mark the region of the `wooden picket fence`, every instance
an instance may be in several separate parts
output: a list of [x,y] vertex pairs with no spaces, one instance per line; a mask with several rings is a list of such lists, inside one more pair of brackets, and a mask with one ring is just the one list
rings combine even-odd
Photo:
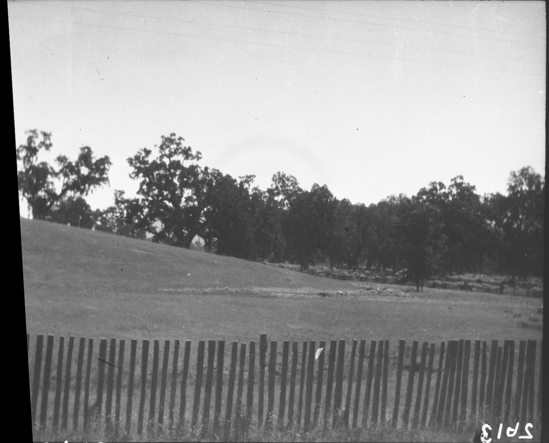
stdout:
[[411,346],[401,339],[391,354],[389,340],[371,341],[368,351],[366,341],[331,340],[328,349],[325,341],[284,342],[267,341],[267,335],[261,335],[258,344],[233,342],[227,350],[225,341],[199,341],[195,350],[191,341],[185,341],[181,353],[179,340],[171,341],[152,341],[152,370],[149,372],[150,340],[142,340],[139,354],[137,339],[129,342],[129,365],[126,360],[126,340],[44,336],[39,334],[34,341],[27,335],[33,432],[35,439],[67,435],[101,435],[110,439],[161,437],[165,439],[191,434],[214,440],[240,440],[253,428],[302,430],[372,427],[455,429],[487,423],[541,423],[542,354],[536,357],[537,341],[519,341],[517,357],[514,340],[490,341],[451,340],[440,344],[411,342]]

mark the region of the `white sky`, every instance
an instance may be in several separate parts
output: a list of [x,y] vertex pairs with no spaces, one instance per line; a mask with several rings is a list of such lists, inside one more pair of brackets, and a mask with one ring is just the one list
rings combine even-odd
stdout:
[[240,1],[197,1],[193,2],[129,1],[75,2],[8,2],[16,141],[23,144],[26,129],[52,131],[52,157],[63,153],[74,160],[81,146],[89,145],[97,157],[107,155],[111,157],[110,185],[86,197],[93,209],[111,206],[115,189],[123,189],[132,197],[138,185],[128,177],[130,170],[126,160],[142,148],[158,146],[161,136],[174,132],[185,139],[186,145],[203,153],[202,164],[232,175],[256,174],[255,184],[265,191],[278,170],[294,175],[303,188],[326,184],[338,199],[347,198],[354,203],[375,203],[392,194],[406,193],[409,197],[433,181],[448,183],[458,174],[477,187],[477,193],[505,192],[509,173],[528,165],[545,176],[546,33],[545,2],[492,2]]

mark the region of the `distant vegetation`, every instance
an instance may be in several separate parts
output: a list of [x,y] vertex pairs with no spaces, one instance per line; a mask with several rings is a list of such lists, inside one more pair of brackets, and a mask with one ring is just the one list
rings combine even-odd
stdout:
[[[410,198],[404,195],[393,196],[369,206],[335,198],[327,187],[314,184],[310,190],[301,189],[295,177],[279,172],[273,176],[271,185],[266,191],[253,186],[254,175],[235,178],[218,170],[199,165],[201,153],[183,145],[184,139],[173,134],[162,136],[160,145],[152,149],[141,149],[127,161],[132,169],[131,177],[140,183],[136,198],[126,198],[123,190],[115,190],[115,204],[105,210],[92,210],[84,198],[92,189],[108,183],[109,157],[95,159],[90,147],[82,147],[76,161],[70,161],[64,156],[56,157],[57,169],[38,159],[40,152],[51,148],[51,133],[28,131],[27,143],[17,147],[18,189],[29,205],[35,218],[142,239],[149,237],[155,242],[187,248],[201,247],[210,252],[250,260],[298,263],[303,270],[314,264],[324,263],[332,267],[402,270],[407,269],[416,275],[429,276],[459,273],[496,273],[508,275],[512,280],[542,275],[544,222],[544,178],[529,166],[509,174],[507,195],[495,194],[479,196],[473,186],[457,175],[448,186],[434,181]],[[200,236],[204,244],[195,241]]]

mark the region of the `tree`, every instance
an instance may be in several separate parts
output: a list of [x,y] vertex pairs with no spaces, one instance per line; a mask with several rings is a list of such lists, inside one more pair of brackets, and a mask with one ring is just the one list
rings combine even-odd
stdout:
[[90,229],[94,226],[94,213],[89,205],[84,198],[80,197],[68,196],[56,204],[53,209],[50,210],[46,217],[46,220],[54,222],[83,228]]
[[400,229],[403,235],[404,243],[404,250],[407,263],[408,277],[412,277],[416,282],[418,293],[425,279],[436,270],[436,266],[439,254],[444,246],[445,238],[442,232],[442,224],[439,209],[417,199],[413,198],[407,205],[407,209],[402,216]]
[[39,161],[38,158],[41,151],[50,151],[52,146],[51,139],[51,134],[43,131],[31,130],[26,132],[28,136],[25,144],[21,145],[15,150],[19,168],[18,173],[18,190],[27,201],[31,209],[33,218],[40,219],[45,219],[54,205],[61,202],[66,198],[74,202],[79,197],[88,195],[93,189],[108,183],[108,173],[111,163],[108,156],[97,159],[94,158],[91,148],[87,146],[81,147],[76,161],[69,161],[65,155],[59,155],[55,160],[58,169],[55,169],[45,161]]
[[153,241],[188,248],[197,234],[204,238],[204,218],[203,214],[206,207],[206,200],[207,186],[210,173],[207,167],[203,168],[196,163],[203,157],[200,152],[193,153],[192,148],[183,146],[184,139],[172,133],[168,136],[162,136],[156,157],[152,158],[152,150],[143,148],[133,157],[128,159],[128,163],[133,170],[129,177],[140,180],[138,193],[144,216],[143,221],[145,229],[153,235]]
[[95,220],[94,229],[106,232],[109,232],[133,238],[142,239],[146,239],[146,228],[148,224],[140,198],[124,198],[125,192],[117,189],[114,194],[115,202],[114,206],[109,207],[103,211],[99,210],[95,210],[94,217]]
[[510,275],[513,282],[517,276],[524,280],[529,274],[541,275],[543,271],[544,208],[545,190],[545,183],[543,178],[530,167],[525,167],[516,172],[511,172],[508,182],[507,196],[496,194],[489,196],[487,203],[489,210],[489,219],[494,229],[500,238],[499,251],[501,269]]

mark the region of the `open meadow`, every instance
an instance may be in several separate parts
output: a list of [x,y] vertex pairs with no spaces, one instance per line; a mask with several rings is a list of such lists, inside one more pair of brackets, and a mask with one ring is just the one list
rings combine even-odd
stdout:
[[370,282],[339,281],[257,263],[195,251],[176,248],[104,233],[40,221],[21,220],[21,226],[27,333],[114,338],[250,341],[265,332],[271,340],[398,339],[439,341],[451,339],[513,340],[542,339],[542,315],[537,311],[543,302],[539,299],[497,294],[426,288],[419,294],[410,287]]

